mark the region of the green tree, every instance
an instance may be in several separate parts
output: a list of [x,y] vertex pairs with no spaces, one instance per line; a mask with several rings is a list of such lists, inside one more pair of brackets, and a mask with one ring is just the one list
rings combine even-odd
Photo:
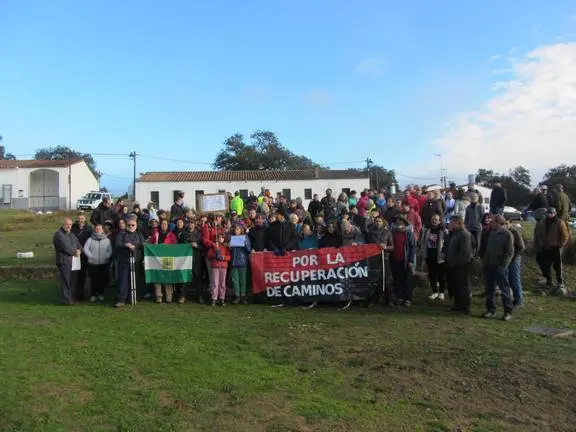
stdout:
[[277,137],[273,132],[257,130],[250,135],[251,142],[248,145],[244,140],[244,136],[238,133],[231,136],[225,140],[223,149],[217,155],[213,164],[213,168],[221,170],[287,170],[308,169],[320,166],[306,157],[294,154],[280,143]]
[[[6,150],[4,146],[2,145],[0,145],[0,160],[16,160],[16,158],[13,154],[9,153],[6,153]],[[0,136],[0,143],[2,140],[3,138],[4,137]]]
[[551,168],[544,176],[542,184],[546,184],[553,188],[556,184],[561,184],[566,192],[573,202],[576,198],[576,165],[569,166],[564,164],[559,166]]
[[483,169],[479,169],[477,174],[476,177],[476,183],[487,187],[494,177],[494,171],[492,170]]
[[522,166],[518,166],[512,170],[511,169],[510,176],[519,184],[525,186],[530,189],[531,183],[531,178],[530,171]]
[[73,160],[83,159],[86,163],[96,178],[100,178],[100,173],[96,169],[96,164],[94,158],[88,153],[83,153],[77,152],[65,146],[58,146],[54,147],[37,149],[34,158],[37,160],[67,160],[70,158]]

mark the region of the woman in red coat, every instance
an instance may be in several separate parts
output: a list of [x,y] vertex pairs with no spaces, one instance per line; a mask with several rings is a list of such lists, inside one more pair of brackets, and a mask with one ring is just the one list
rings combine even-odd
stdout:
[[[152,232],[152,234],[148,240],[149,243],[156,244],[177,244],[177,239],[174,233],[169,230],[169,225],[167,220],[163,219],[158,230]],[[171,303],[173,299],[174,286],[171,284],[164,284],[165,298],[166,303]],[[163,302],[162,284],[158,283],[154,284],[156,301],[158,304]]]

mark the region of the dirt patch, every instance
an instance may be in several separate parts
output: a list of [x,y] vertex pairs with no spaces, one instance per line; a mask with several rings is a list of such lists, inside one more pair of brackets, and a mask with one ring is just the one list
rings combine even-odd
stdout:
[[82,405],[85,405],[89,403],[93,400],[93,396],[92,392],[85,390],[80,383],[73,381],[63,383],[59,383],[52,381],[46,381],[48,382],[43,382],[37,385],[34,393],[36,397],[55,399],[67,402],[68,403],[78,403]]

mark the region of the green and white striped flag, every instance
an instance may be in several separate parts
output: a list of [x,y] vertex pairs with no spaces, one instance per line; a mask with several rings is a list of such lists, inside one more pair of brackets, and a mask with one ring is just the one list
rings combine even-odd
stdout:
[[177,283],[189,283],[192,279],[192,248],[191,244],[181,244],[173,245],[161,244],[157,245],[151,244],[145,244],[144,249],[144,263],[146,283],[164,283],[168,284]]

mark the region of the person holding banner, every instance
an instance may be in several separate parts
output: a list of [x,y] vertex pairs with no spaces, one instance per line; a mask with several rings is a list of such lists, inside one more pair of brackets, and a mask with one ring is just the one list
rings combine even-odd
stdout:
[[394,248],[390,258],[390,264],[394,280],[396,295],[397,298],[396,305],[403,305],[407,307],[411,306],[412,298],[412,289],[413,277],[416,266],[416,242],[413,229],[409,229],[410,225],[409,220],[400,214],[396,219],[393,229],[393,240]]
[[130,269],[130,257],[133,256],[135,260],[136,266],[141,267],[143,260],[142,248],[145,241],[142,234],[137,231],[137,217],[134,215],[129,215],[125,231],[118,232],[115,239],[115,247],[117,263],[117,302],[114,307],[120,308],[130,301],[130,282],[131,278]]
[[327,225],[319,242],[319,248],[337,248],[342,246],[342,238],[338,228],[338,224],[335,220],[331,220]]
[[[148,242],[152,244],[177,244],[178,242],[174,232],[170,231],[168,220],[162,219],[159,230],[152,234]],[[164,284],[165,298],[165,303],[171,303],[173,299],[174,286],[171,284]],[[163,284],[156,283],[154,286],[155,292],[156,303],[162,303],[163,299],[163,294],[162,292]]]
[[285,220],[285,212],[282,208],[277,211],[275,221],[271,223],[266,232],[266,239],[267,249],[278,255],[283,255],[287,251],[296,250],[298,245],[298,237],[294,226]]

